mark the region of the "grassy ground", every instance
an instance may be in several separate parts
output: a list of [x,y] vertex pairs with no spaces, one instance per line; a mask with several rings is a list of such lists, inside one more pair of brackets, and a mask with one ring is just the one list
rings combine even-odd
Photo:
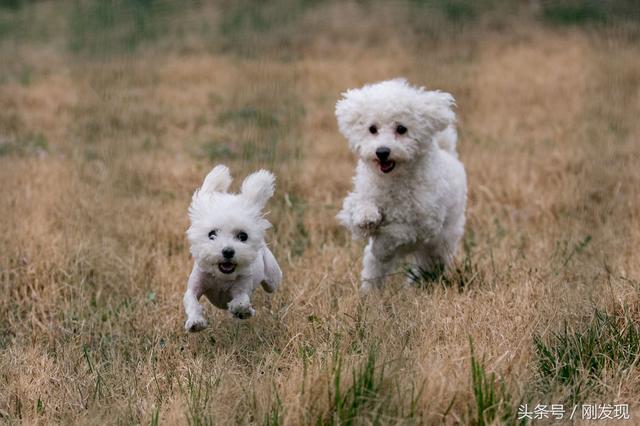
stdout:
[[[7,423],[146,424],[455,424],[516,423],[517,405],[602,403],[630,405],[631,419],[640,420],[640,256],[640,174],[637,165],[640,154],[640,55],[637,6],[631,1],[598,2],[582,1],[511,3],[489,1],[326,2],[298,0],[182,4],[159,0],[44,2],[12,1],[0,2],[0,420]],[[333,219],[349,187],[355,163],[336,127],[333,106],[344,89],[402,74],[417,84],[452,92],[458,103],[461,157],[469,175],[468,227],[455,272],[414,289],[403,287],[402,270],[379,295],[362,299],[357,291],[363,243],[352,241]],[[262,166],[277,174],[277,194],[270,204],[270,243],[285,273],[284,285],[274,297],[256,292],[257,318],[240,323],[207,304],[210,328],[195,335],[184,334],[181,300],[191,263],[185,236],[189,198],[208,170],[217,163],[228,164],[237,178]]]

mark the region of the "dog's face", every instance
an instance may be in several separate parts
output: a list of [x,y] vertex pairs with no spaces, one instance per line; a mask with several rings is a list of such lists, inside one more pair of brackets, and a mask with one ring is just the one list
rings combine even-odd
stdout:
[[432,137],[455,121],[455,115],[452,109],[454,101],[450,94],[411,86],[403,79],[395,79],[347,91],[336,105],[336,115],[341,133],[347,138],[351,149],[364,163],[376,169],[382,174],[390,174],[399,168],[404,167],[429,150],[434,142]]
[[226,167],[218,166],[210,172],[200,190],[195,192],[189,210],[191,225],[187,232],[192,254],[200,268],[219,279],[232,281],[241,275],[250,275],[251,267],[264,243],[265,231],[271,226],[262,214],[262,209],[274,191],[274,177],[269,172],[261,171],[251,175],[243,182],[241,194],[226,193],[232,179]]

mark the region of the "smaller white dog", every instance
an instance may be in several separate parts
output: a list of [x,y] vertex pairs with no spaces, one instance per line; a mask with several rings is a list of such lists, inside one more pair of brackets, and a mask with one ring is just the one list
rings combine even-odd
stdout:
[[203,293],[217,308],[226,309],[236,318],[245,319],[256,315],[250,299],[254,290],[260,285],[270,294],[278,288],[282,278],[280,267],[265,242],[265,232],[271,225],[263,216],[262,210],[274,193],[275,178],[269,171],[261,170],[248,176],[243,183],[239,194],[227,193],[232,180],[227,166],[219,165],[207,175],[201,188],[194,192],[189,210],[191,225],[187,232],[191,253],[195,260],[183,301],[187,319],[185,325],[187,331],[200,331],[207,326],[199,300]]
[[364,253],[361,289],[365,291],[382,285],[384,279],[393,269],[398,259],[406,255],[413,256],[418,267],[424,271],[435,272],[450,265],[464,230],[467,185],[464,167],[457,157],[454,100],[450,94],[411,86],[403,79],[395,79],[347,91],[336,105],[336,115],[341,133],[347,138],[350,148],[359,157],[353,190],[344,201],[343,208],[336,218],[350,230],[355,238],[370,238]]

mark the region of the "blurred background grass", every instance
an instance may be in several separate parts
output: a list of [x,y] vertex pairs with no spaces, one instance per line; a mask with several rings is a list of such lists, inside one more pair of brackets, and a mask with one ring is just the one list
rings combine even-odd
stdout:
[[[311,43],[326,30],[327,21],[321,25],[311,17],[315,15],[326,18],[326,11],[338,3],[330,0],[218,1],[214,2],[196,1],[185,3],[168,0],[112,0],[98,1],[80,0],[51,3],[33,0],[3,0],[0,4],[0,35],[6,41],[28,40],[34,43],[50,43],[54,40],[64,43],[70,52],[101,56],[113,54],[132,54],[142,47],[158,44],[175,48],[186,48],[189,37],[198,37],[205,48],[215,51],[254,56],[266,55],[273,60],[279,50],[287,50],[282,55],[300,54],[306,43]],[[500,26],[519,16],[554,25],[580,25],[592,30],[614,26],[619,30],[624,29],[632,39],[638,36],[636,23],[640,17],[640,11],[634,0],[531,0],[527,1],[467,0],[413,0],[389,2],[388,6],[374,0],[362,0],[351,4],[365,15],[387,8],[399,9],[402,13],[389,15],[388,19],[397,25],[398,29],[419,36],[421,41],[449,37],[456,32],[480,25]]]

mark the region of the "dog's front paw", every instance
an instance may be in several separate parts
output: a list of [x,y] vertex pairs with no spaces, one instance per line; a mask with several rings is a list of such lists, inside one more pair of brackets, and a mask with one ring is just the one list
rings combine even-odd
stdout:
[[235,319],[236,318],[241,320],[248,319],[254,316],[255,316],[255,311],[256,310],[251,307],[244,311],[239,311],[231,312]]
[[244,320],[255,316],[256,310],[249,304],[245,304],[241,303],[235,304],[231,301],[229,304],[229,311],[233,316],[235,318]]
[[360,233],[367,235],[372,233],[378,228],[382,221],[382,215],[378,209],[374,207],[370,207],[368,208],[363,208],[356,211],[353,215],[353,223]]
[[243,320],[255,316],[256,310],[250,306],[246,308],[241,308],[234,310],[230,310],[231,313],[235,318]]
[[189,332],[197,332],[202,330],[207,327],[207,321],[202,317],[196,317],[192,318],[189,318],[185,323],[185,330]]

